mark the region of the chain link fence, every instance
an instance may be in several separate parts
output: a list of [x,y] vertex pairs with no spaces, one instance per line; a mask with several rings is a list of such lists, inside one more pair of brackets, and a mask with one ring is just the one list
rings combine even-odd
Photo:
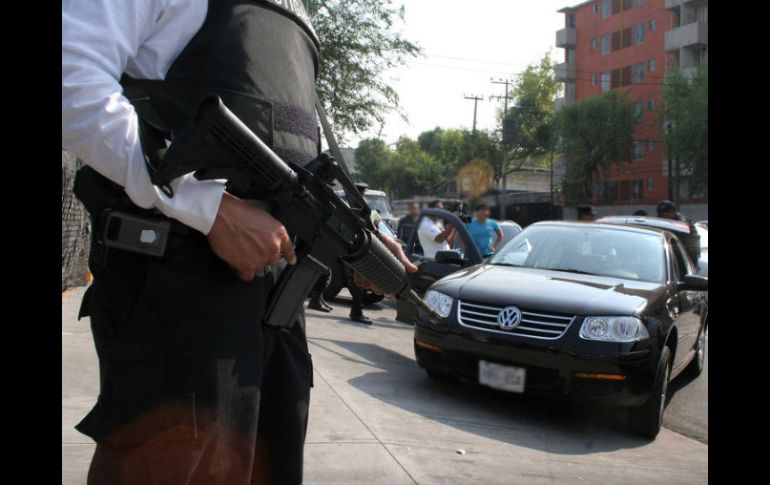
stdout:
[[72,191],[76,172],[82,166],[82,162],[70,153],[62,150],[62,292],[67,288],[86,285],[88,281],[88,268],[87,264],[89,249],[90,221],[87,213],[83,205],[75,196]]

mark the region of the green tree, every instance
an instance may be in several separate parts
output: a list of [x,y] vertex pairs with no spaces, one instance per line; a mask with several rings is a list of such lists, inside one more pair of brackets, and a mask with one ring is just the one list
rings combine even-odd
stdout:
[[509,108],[507,115],[501,111],[498,118],[502,126],[504,116],[513,121],[516,127],[516,139],[508,150],[508,158],[514,163],[508,163],[504,166],[500,165],[496,178],[503,181],[508,173],[518,170],[526,161],[545,160],[551,157],[555,148],[555,99],[558,89],[553,62],[547,53],[538,63],[529,65],[521,74],[513,85],[510,95],[515,99],[516,106]]
[[355,155],[356,165],[361,178],[374,188],[387,191],[391,191],[392,187],[391,173],[393,152],[383,140],[374,138],[369,138],[361,141],[355,151]]
[[694,77],[690,79],[678,68],[672,69],[665,79],[664,92],[664,109],[663,113],[664,135],[669,152],[675,162],[675,175],[688,174],[695,183],[708,182],[708,63],[704,61]]
[[564,195],[569,203],[590,202],[593,196],[593,187],[594,175],[603,176],[605,171],[614,163],[621,164],[629,160],[633,143],[633,133],[637,119],[635,113],[634,104],[627,96],[616,91],[610,91],[602,95],[587,98],[568,104],[557,113],[557,132],[561,139],[562,147],[568,158],[567,170],[563,186]]
[[342,139],[347,134],[356,134],[366,131],[376,123],[382,125],[386,112],[399,109],[399,96],[383,75],[388,69],[404,64],[409,58],[417,55],[421,50],[416,44],[404,38],[396,26],[404,20],[404,6],[395,7],[392,0],[307,0],[308,11],[315,29],[321,41],[321,59],[320,74],[317,84],[319,96],[330,117],[335,135]]

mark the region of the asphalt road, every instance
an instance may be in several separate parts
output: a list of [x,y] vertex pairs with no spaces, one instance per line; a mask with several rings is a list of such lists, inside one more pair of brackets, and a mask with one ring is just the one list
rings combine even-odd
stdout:
[[[625,415],[511,394],[467,384],[439,383],[427,378],[413,360],[412,327],[395,322],[393,309],[385,306],[366,311],[375,321],[371,327],[350,322],[345,318],[349,308],[344,302],[336,302],[333,314],[308,311],[308,338],[314,364],[314,380],[305,453],[305,484],[401,484],[476,483],[492,484],[515,483],[537,484],[592,483],[631,485],[652,483],[699,484],[708,481],[707,410],[707,374],[680,388],[673,396],[666,415],[666,427],[654,442],[643,440],[625,431]],[[83,484],[94,444],[72,428],[92,406],[98,390],[97,364],[87,320],[75,321],[82,289],[62,303],[62,485]]]

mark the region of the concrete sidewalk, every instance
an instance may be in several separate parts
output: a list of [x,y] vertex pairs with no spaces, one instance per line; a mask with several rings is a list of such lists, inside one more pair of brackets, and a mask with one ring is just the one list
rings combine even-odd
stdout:
[[[707,482],[708,446],[665,429],[651,444],[626,432],[621,414],[566,405],[496,391],[466,384],[447,384],[430,381],[413,361],[412,328],[393,321],[394,311],[387,307],[366,311],[376,322],[369,327],[344,320],[349,307],[338,302],[332,315],[308,311],[308,335],[315,368],[305,459],[305,484],[516,483],[691,484]],[[98,386],[97,363],[87,320],[75,321],[82,289],[62,304],[62,347],[63,355],[62,436],[63,484],[83,484],[94,444],[72,428],[94,403]]]

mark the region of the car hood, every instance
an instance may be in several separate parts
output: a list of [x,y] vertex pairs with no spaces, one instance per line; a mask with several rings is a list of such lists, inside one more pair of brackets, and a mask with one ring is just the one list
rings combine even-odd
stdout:
[[530,311],[537,310],[578,315],[639,315],[648,307],[665,295],[665,284],[645,282],[612,277],[585,275],[539,269],[510,267],[487,264],[482,264],[452,274],[436,282],[431,288],[459,299],[502,306],[515,305]]

